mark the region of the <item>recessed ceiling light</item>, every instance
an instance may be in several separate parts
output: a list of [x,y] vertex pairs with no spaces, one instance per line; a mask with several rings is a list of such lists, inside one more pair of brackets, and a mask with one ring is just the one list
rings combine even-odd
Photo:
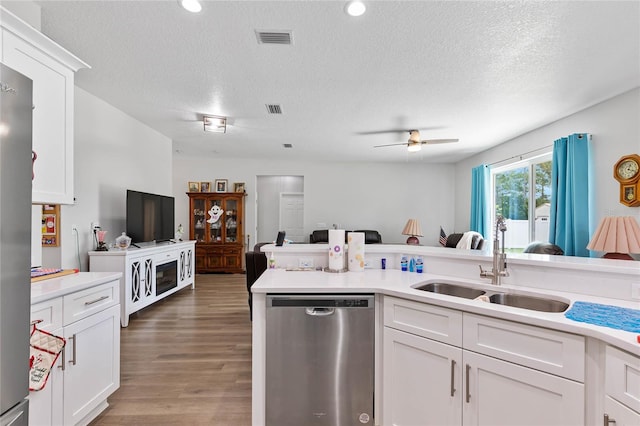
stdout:
[[179,0],[179,4],[186,10],[193,13],[199,13],[202,9],[202,5],[201,5],[199,0]]
[[366,8],[365,4],[361,1],[357,0],[353,0],[348,3],[346,7],[346,11],[350,16],[354,16],[355,17],[360,16],[364,14],[366,10]]

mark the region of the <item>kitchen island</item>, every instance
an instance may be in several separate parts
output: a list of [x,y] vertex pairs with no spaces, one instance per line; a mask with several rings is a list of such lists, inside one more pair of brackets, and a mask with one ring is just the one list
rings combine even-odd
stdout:
[[[449,282],[485,290],[547,297],[568,302],[570,309],[576,301],[640,310],[640,301],[631,297],[640,279],[639,262],[529,255],[510,256],[509,275],[500,286],[494,286],[479,278],[479,264],[491,263],[491,253],[430,247],[382,245],[367,246],[365,255],[369,268],[362,272],[331,273],[320,271],[296,271],[301,260],[313,259],[314,266],[325,266],[327,245],[295,245],[287,247],[263,246],[262,251],[273,252],[279,269],[266,271],[253,286],[253,425],[264,424],[265,295],[279,293],[367,293],[376,295],[375,402],[375,424],[410,424],[428,418],[451,424],[490,424],[492,413],[498,413],[503,421],[511,415],[545,424],[602,424],[603,416],[618,417],[618,425],[627,417],[636,423],[640,416],[640,346],[635,333],[568,319],[563,312],[541,312],[423,291],[412,288],[423,282]],[[427,273],[419,274],[397,270],[402,255],[423,257]],[[436,371],[447,372],[446,398],[432,396],[412,405],[416,391],[428,396],[434,393]],[[444,360],[425,371],[429,359]],[[387,270],[380,269],[381,257],[387,258]],[[486,395],[502,395],[504,400],[497,402]],[[528,400],[526,411],[517,401]]]

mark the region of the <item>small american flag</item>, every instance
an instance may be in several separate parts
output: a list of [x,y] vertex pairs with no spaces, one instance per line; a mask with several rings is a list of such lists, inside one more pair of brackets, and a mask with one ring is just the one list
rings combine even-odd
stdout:
[[446,244],[447,236],[445,232],[442,227],[440,227],[440,231],[439,242],[442,246],[445,246]]

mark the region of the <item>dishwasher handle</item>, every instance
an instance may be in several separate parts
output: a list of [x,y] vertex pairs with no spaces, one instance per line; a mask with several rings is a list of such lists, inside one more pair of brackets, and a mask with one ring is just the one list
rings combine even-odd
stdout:
[[335,312],[335,308],[310,307],[306,307],[304,312],[308,315],[313,316],[329,316],[334,314]]

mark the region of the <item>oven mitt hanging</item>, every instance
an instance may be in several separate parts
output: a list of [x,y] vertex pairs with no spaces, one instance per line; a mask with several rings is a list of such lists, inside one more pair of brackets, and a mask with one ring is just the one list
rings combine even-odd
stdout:
[[30,338],[30,358],[29,391],[38,391],[43,389],[50,374],[52,368],[65,345],[65,339],[39,329],[33,323]]

